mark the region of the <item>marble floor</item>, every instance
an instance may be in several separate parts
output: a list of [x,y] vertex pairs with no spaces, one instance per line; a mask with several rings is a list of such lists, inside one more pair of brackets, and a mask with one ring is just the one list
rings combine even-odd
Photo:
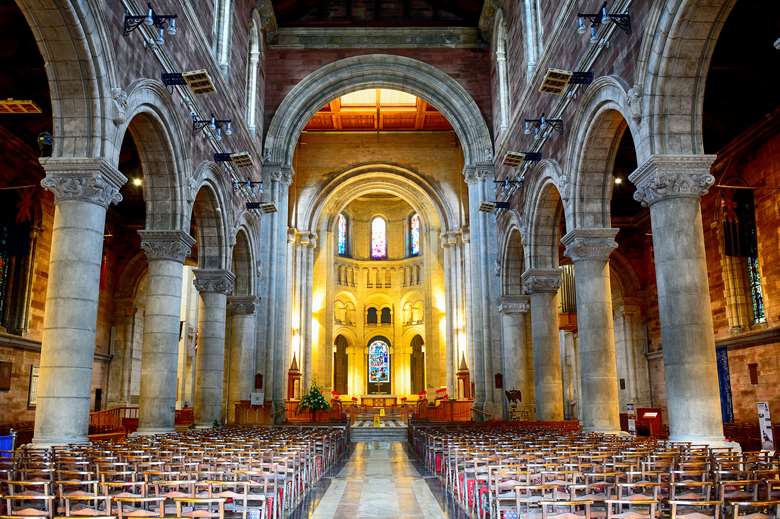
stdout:
[[373,441],[355,443],[353,451],[346,462],[335,475],[323,478],[318,487],[294,515],[295,518],[328,519],[334,518],[365,519],[371,518],[384,519],[460,519],[465,516],[458,512],[447,498],[436,478],[425,475],[425,470],[412,456],[405,442],[385,442]]

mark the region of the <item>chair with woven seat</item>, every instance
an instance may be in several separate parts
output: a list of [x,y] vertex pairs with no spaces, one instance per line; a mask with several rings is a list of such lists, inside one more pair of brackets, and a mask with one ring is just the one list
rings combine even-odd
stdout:
[[670,507],[670,519],[720,519],[721,505],[721,501],[705,500],[670,500],[668,503]]
[[731,519],[780,519],[780,500],[769,500],[765,501],[735,501],[730,503],[730,507],[732,511]]
[[126,517],[159,517],[161,518],[165,516],[164,504],[165,498],[161,497],[117,497],[112,500],[116,505],[117,514],[119,519]]
[[658,501],[653,499],[636,499],[630,500],[613,499],[604,501],[607,505],[607,519],[656,519],[659,517],[658,512]]
[[198,497],[194,498],[175,498],[176,508],[176,516],[180,518],[186,517],[193,518],[211,518],[224,519],[224,514],[225,498],[207,498]]
[[540,501],[542,515],[542,519],[591,519],[591,506],[593,502],[589,500],[574,500],[570,501]]

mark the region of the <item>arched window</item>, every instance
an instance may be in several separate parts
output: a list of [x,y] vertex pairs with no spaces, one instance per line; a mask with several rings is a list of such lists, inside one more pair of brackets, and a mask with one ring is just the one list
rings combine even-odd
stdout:
[[386,221],[380,217],[375,217],[371,223],[371,259],[385,259],[387,256],[387,246]]
[[12,334],[22,335],[27,328],[27,317],[29,305],[29,291],[32,283],[35,234],[32,212],[35,191],[30,188],[17,192],[12,190],[0,191],[0,326]]
[[378,324],[378,312],[376,308],[370,307],[372,308],[368,308],[367,313],[366,320],[367,324]]
[[418,214],[413,214],[409,221],[409,256],[416,256],[420,254],[420,218]]
[[373,339],[369,345],[368,350],[368,363],[369,373],[368,380],[370,384],[390,383],[390,370],[389,347],[388,343],[380,339]]
[[252,19],[249,36],[246,94],[246,119],[248,128],[253,135],[256,134],[257,126],[257,121],[258,73],[260,58],[260,44],[259,31],[256,22]]
[[337,252],[339,256],[348,256],[348,220],[343,214],[339,214],[337,218]]
[[532,76],[542,52],[542,25],[539,0],[524,0],[524,11],[525,22],[524,27],[526,31],[526,58],[528,73],[526,77],[528,81]]
[[392,320],[391,309],[386,307],[387,308],[382,308],[381,313],[381,324],[392,324]]
[[497,85],[498,120],[499,132],[502,132],[508,128],[510,115],[510,100],[508,82],[508,77],[506,53],[507,43],[507,35],[505,21],[500,10],[496,16],[495,37],[496,81]]
[[230,33],[232,13],[232,0],[214,0],[213,50],[218,64],[223,73],[227,71],[230,59]]

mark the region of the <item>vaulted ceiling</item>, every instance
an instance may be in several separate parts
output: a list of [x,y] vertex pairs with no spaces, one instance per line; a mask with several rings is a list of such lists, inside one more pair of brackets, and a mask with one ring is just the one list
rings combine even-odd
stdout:
[[385,27],[414,26],[418,27],[433,26],[477,27],[483,2],[478,0],[273,0],[273,6],[279,27],[335,27],[344,26]]

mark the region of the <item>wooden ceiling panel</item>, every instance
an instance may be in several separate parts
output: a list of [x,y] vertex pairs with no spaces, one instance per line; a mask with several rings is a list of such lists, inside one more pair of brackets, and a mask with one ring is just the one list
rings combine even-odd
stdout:
[[304,131],[452,131],[452,127],[443,115],[424,101],[401,92],[379,89],[371,89],[352,93],[342,98],[335,99],[314,115],[305,128]]

